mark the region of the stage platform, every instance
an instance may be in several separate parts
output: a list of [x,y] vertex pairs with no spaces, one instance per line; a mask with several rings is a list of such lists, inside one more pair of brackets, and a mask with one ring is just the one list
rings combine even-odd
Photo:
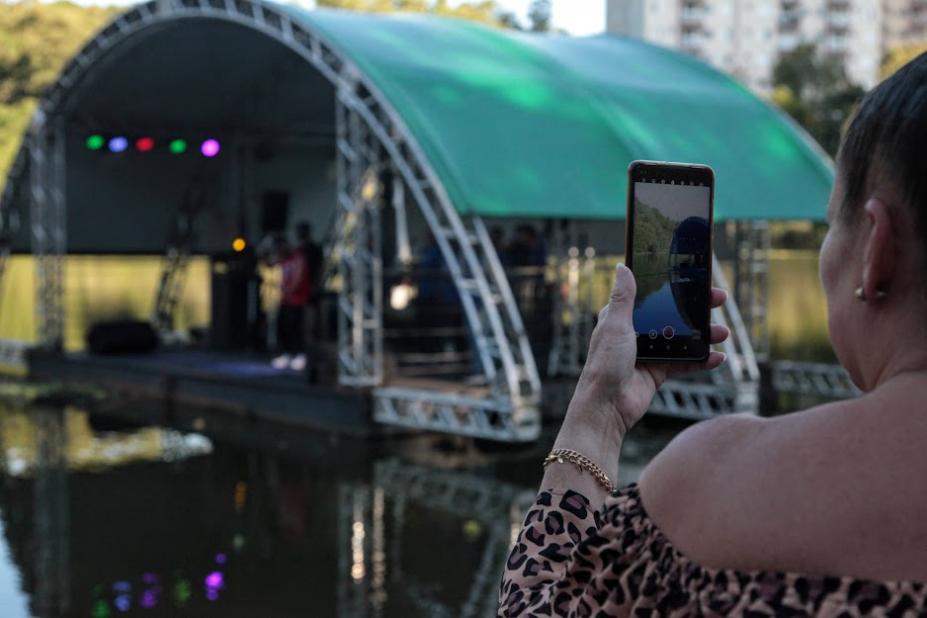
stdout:
[[201,407],[266,421],[358,436],[382,435],[388,429],[372,421],[370,398],[365,392],[333,385],[309,384],[301,372],[273,369],[266,358],[203,350],[181,350],[128,355],[108,355],[31,353],[27,361],[29,378],[38,381],[51,381],[68,385],[100,387],[110,396],[161,400],[167,414],[174,407]]

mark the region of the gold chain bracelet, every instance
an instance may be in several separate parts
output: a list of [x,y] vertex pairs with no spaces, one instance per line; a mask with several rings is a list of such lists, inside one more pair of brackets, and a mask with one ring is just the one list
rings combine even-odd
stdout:
[[601,467],[587,457],[576,451],[569,449],[553,449],[543,462],[543,468],[554,462],[559,463],[569,462],[589,473],[610,493],[614,492],[615,486]]

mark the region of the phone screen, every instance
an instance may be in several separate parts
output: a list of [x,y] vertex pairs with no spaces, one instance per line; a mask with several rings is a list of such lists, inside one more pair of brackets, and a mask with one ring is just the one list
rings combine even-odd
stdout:
[[628,263],[635,275],[637,291],[633,316],[634,327],[638,337],[638,357],[643,358],[688,360],[705,358],[708,354],[709,336],[709,303],[711,272],[711,242],[713,175],[707,167],[664,164],[652,164],[646,172],[632,165],[629,192],[629,232]]

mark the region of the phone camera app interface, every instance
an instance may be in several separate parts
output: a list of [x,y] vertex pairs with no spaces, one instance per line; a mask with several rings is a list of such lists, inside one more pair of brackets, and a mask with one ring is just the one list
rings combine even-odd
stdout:
[[668,345],[672,339],[687,338],[700,340],[708,323],[708,312],[710,231],[709,227],[710,187],[690,182],[648,181],[634,183],[633,264],[637,286],[637,293],[633,318],[635,331],[649,334],[649,340],[658,339]]

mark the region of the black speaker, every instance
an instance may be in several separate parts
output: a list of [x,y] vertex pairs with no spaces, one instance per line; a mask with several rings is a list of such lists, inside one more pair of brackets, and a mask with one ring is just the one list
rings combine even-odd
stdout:
[[158,335],[149,322],[124,320],[95,323],[89,330],[87,336],[87,347],[94,354],[106,355],[150,353],[157,348],[159,341]]
[[249,293],[249,272],[236,257],[214,257],[212,265],[211,288],[211,309],[210,342],[211,347],[221,349],[242,349],[249,346],[251,335],[251,326],[249,318],[249,310],[255,304]]

